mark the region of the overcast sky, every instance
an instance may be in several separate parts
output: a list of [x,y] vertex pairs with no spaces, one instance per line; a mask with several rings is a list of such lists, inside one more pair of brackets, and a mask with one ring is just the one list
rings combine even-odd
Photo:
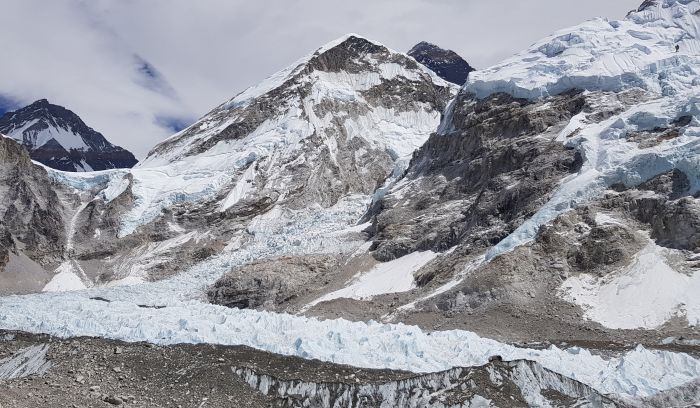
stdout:
[[112,142],[127,148],[142,158],[153,145],[234,95],[324,44],[348,32],[355,32],[403,52],[419,41],[426,40],[456,51],[477,68],[483,68],[525,48],[540,38],[557,30],[597,16],[621,19],[642,0],[343,0],[199,0],[3,0],[0,16],[0,68],[0,110],[12,108],[43,98],[73,110],[90,126],[101,132]]

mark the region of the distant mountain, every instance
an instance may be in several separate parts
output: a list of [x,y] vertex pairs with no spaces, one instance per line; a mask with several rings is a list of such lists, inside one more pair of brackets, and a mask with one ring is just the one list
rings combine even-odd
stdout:
[[433,44],[423,41],[413,47],[408,54],[420,63],[433,71],[441,78],[448,81],[462,86],[466,81],[469,73],[475,70],[461,57],[453,51],[443,49]]
[[21,109],[5,113],[0,119],[0,132],[22,144],[30,153],[31,158],[55,169],[67,171],[88,171],[118,168],[130,168],[138,162],[132,153],[118,146],[113,145],[100,133],[89,127],[73,112],[61,106],[52,104],[45,99],[41,99]]

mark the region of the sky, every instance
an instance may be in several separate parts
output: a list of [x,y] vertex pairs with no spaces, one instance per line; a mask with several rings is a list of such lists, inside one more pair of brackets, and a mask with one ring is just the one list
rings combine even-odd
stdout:
[[2,0],[0,47],[3,57],[0,63],[0,111],[14,109],[43,98],[74,111],[90,126],[104,134],[110,141],[130,150],[141,159],[155,144],[191,123],[218,105],[326,43],[353,31],[403,53],[423,39],[456,51],[477,69],[487,67],[519,51],[552,32],[594,17],[623,18],[628,11],[639,6],[643,0],[358,0],[348,1],[326,0],[50,0]]

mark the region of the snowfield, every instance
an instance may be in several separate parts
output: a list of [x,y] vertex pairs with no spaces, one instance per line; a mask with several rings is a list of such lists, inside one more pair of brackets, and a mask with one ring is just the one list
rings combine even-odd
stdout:
[[415,288],[414,273],[437,257],[437,253],[430,251],[415,252],[394,260],[378,264],[367,272],[359,274],[353,278],[348,286],[323,296],[305,306],[304,310],[321,302],[342,298],[359,299],[366,299],[383,294],[405,292]]

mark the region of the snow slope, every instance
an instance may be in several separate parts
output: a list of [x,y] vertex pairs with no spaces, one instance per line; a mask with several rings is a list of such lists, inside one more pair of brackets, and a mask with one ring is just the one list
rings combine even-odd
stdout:
[[85,283],[81,280],[80,276],[76,273],[74,265],[72,261],[64,261],[54,272],[55,274],[42,290],[45,292],[59,292],[86,289]]
[[49,127],[33,133],[28,136],[24,136],[24,131],[39,121],[37,119],[26,123],[15,129],[8,131],[7,136],[14,139],[20,144],[27,143],[35,149],[41,147],[51,140],[55,140],[59,144],[67,151],[71,149],[82,150],[89,148],[78,133],[77,135],[73,130],[54,127]]
[[[420,65],[411,70],[399,64],[388,62],[373,61],[374,71],[358,73],[313,70],[301,76],[310,60],[353,38],[358,38],[385,49],[392,55],[404,55],[392,50],[379,43],[351,33],[330,42],[258,84],[247,89],[215,109],[188,128],[172,136],[154,148],[137,167],[157,167],[185,157],[189,147],[198,142],[212,137],[241,119],[236,115],[238,109],[246,106],[256,99],[276,90],[288,87],[312,86],[312,94],[297,109],[275,118],[245,138],[247,152],[257,152],[256,156],[267,155],[272,147],[289,149],[300,140],[306,138],[316,129],[322,129],[330,124],[331,116],[303,120],[300,115],[302,107],[314,106],[324,99],[351,100],[363,101],[362,92],[385,81],[401,77],[411,80],[420,80],[423,76],[436,85],[457,91],[455,86],[443,80],[430,70]],[[359,135],[370,141],[386,145],[405,156],[421,145],[428,137],[422,133],[433,131],[439,122],[439,112],[410,118],[394,118],[402,112],[374,107],[366,116],[374,126],[363,129],[370,132]],[[165,151],[161,147],[176,140],[176,148]],[[404,140],[390,130],[397,128],[403,130]],[[260,152],[249,147],[262,145]],[[220,150],[231,149],[234,143]],[[218,112],[229,112],[225,115],[217,115]],[[342,115],[348,115],[343,112],[337,112]],[[308,108],[304,113],[310,113]]]

